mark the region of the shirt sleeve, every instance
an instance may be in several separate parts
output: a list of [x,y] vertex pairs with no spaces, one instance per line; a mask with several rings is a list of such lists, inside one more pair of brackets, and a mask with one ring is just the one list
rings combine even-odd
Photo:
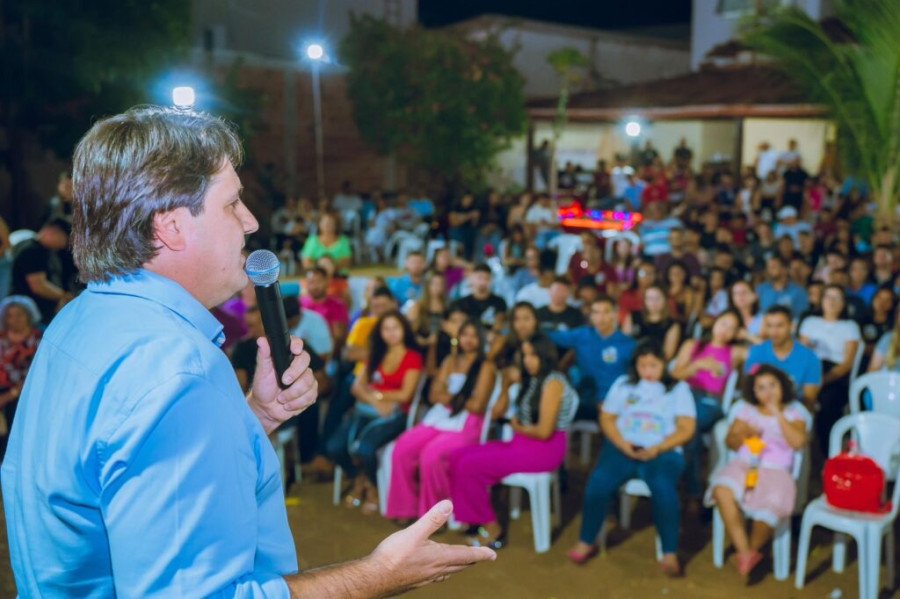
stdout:
[[892,339],[893,334],[894,333],[890,332],[883,335],[878,341],[874,350],[874,354],[879,356],[883,359],[887,356],[890,346]]
[[[822,385],[822,364],[820,359],[811,350],[807,350],[806,355],[807,355],[808,365],[805,369],[805,377],[801,384],[802,385]],[[803,389],[798,389],[798,393],[802,393]]]
[[284,510],[277,467],[271,468],[272,476],[261,476],[260,462],[275,458],[261,429],[254,439],[243,407],[203,377],[180,373],[144,396],[97,451],[101,455],[100,504],[108,536],[115,587],[118,595],[162,598],[194,596],[255,598],[291,596],[282,575],[297,572],[295,553],[291,566],[257,556],[271,553],[276,544],[293,545],[285,514],[274,518],[283,518],[283,526],[272,526],[271,513],[263,515],[264,507]]
[[624,384],[614,384],[607,394],[601,408],[602,412],[614,415],[619,415],[623,411],[624,405],[624,400],[627,394],[628,390],[631,386]]
[[576,329],[575,330],[563,331],[551,331],[548,335],[553,343],[562,348],[569,349],[576,347],[578,344],[578,337],[580,336],[580,332]]
[[696,409],[692,394],[687,383],[681,381],[672,389],[672,393],[674,401],[674,415],[677,417],[687,417],[696,419]]
[[301,251],[302,258],[306,259],[315,260],[320,257],[320,246],[317,235],[310,235],[305,242]]

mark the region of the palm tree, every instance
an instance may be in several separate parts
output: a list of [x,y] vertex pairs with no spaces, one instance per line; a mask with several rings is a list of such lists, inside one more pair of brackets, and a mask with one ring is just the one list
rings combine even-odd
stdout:
[[550,179],[547,183],[552,197],[556,196],[557,190],[558,172],[556,161],[558,143],[567,122],[567,105],[572,88],[576,87],[583,77],[585,68],[590,64],[588,60],[577,48],[565,47],[550,53],[547,57],[548,62],[556,72],[560,79],[560,90],[555,118],[553,124],[553,137],[550,150]]
[[895,0],[834,0],[835,15],[842,28],[837,32],[828,30],[799,9],[791,8],[762,13],[746,23],[743,38],[751,48],[771,58],[815,101],[826,107],[836,123],[838,147],[846,171],[858,175],[868,183],[878,204],[880,216],[893,220],[900,189],[900,4]]

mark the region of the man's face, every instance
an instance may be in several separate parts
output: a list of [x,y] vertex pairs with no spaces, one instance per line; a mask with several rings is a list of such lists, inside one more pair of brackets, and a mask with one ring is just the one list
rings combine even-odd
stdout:
[[477,297],[485,297],[490,294],[492,280],[490,274],[483,272],[477,271],[470,274],[470,284],[473,294]]
[[314,299],[318,300],[325,297],[327,290],[327,282],[324,276],[320,273],[314,271],[310,271],[306,278],[307,282],[307,293]]
[[616,323],[616,313],[613,306],[609,302],[601,301],[592,303],[590,314],[590,319],[591,323],[596,329],[601,330],[608,331],[614,328]]
[[48,226],[45,230],[41,238],[42,243],[48,250],[59,251],[65,249],[68,245],[69,238],[68,234],[57,226]]
[[570,290],[568,286],[559,282],[553,282],[549,288],[550,302],[555,306],[564,306],[567,302],[570,296]]
[[791,332],[791,325],[790,320],[786,315],[778,313],[779,314],[769,314],[764,317],[764,324],[767,337],[772,340],[774,344],[779,345],[784,343],[790,338]]
[[781,280],[784,274],[785,270],[784,265],[778,260],[768,260],[766,268],[767,275],[771,281],[777,281]]
[[243,252],[245,236],[258,230],[258,222],[241,200],[240,193],[242,188],[240,180],[230,163],[226,162],[212,178],[204,198],[202,213],[189,218],[189,225],[184,232],[186,249],[193,265],[192,274],[195,278],[197,298],[208,307],[219,305],[244,288],[248,280],[244,270],[245,258]]
[[682,230],[678,229],[674,229],[670,232],[669,239],[670,245],[673,250],[677,251],[682,249],[684,242],[684,234]]
[[410,275],[411,275],[415,278],[421,277],[424,273],[427,266],[424,259],[421,255],[413,254],[408,257],[406,261],[406,268]]
[[394,308],[394,303],[390,298],[382,296],[377,296],[372,298],[370,305],[370,311],[372,316],[376,317],[380,317]]

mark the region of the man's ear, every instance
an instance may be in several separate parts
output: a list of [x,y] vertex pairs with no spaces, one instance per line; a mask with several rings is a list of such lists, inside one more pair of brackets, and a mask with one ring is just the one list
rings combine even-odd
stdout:
[[157,213],[153,220],[154,236],[160,245],[172,251],[182,251],[186,246],[186,228],[190,214],[188,209],[183,207],[174,209],[169,211]]

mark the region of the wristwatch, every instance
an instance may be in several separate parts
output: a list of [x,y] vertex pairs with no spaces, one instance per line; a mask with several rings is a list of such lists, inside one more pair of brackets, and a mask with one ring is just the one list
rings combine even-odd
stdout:
[[384,394],[380,391],[376,391],[375,393],[375,397],[376,401],[382,401],[384,398]]

